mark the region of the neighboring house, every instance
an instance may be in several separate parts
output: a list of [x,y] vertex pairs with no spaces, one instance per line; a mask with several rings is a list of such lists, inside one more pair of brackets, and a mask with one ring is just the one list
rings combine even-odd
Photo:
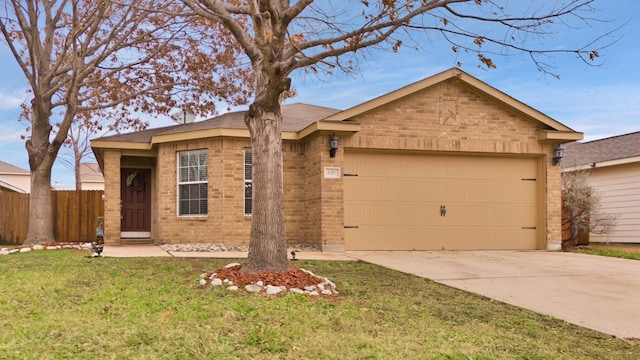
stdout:
[[100,169],[99,165],[96,163],[80,163],[80,174],[81,186],[82,190],[104,190],[104,178]]
[[[559,144],[582,139],[582,133],[577,132],[458,69],[451,69],[344,111],[298,103],[283,106],[283,132],[285,237],[288,244],[312,244],[326,251],[365,250],[541,249],[559,250],[561,242],[560,166],[552,166],[553,151]],[[252,205],[252,155],[249,133],[243,122],[244,111],[226,114],[204,121],[99,138],[92,141],[92,148],[105,177],[105,239],[107,244],[121,244],[141,238],[154,243],[219,243],[239,245],[249,243]],[[334,137],[338,140],[337,149],[331,149]]]
[[30,193],[30,185],[31,179],[29,171],[10,164],[0,160],[0,192],[7,192]]
[[589,184],[596,189],[601,198],[601,211],[617,215],[617,225],[614,231],[609,235],[589,234],[589,242],[636,243],[640,243],[640,132],[633,133],[582,143],[571,143],[566,146],[563,163],[563,172],[575,171],[581,169],[589,169],[588,180]]

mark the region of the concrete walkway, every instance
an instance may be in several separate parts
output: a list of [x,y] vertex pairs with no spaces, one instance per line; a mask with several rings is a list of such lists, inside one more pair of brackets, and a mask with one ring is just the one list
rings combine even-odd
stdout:
[[443,252],[349,252],[348,254],[364,261],[433,280],[443,284],[561,319],[568,322],[621,338],[631,338],[640,339],[640,261],[572,253],[523,251],[447,251]]
[[[561,319],[565,321],[619,337],[640,339],[640,261],[628,260],[572,253],[535,251],[456,251],[410,252],[395,251],[391,252],[353,252],[339,253],[317,252],[298,252],[295,257],[299,259],[354,261],[360,260],[433,280],[443,284]],[[138,246],[106,246],[103,255],[107,257],[206,257],[247,258],[247,252],[166,252],[158,246],[142,245]]]

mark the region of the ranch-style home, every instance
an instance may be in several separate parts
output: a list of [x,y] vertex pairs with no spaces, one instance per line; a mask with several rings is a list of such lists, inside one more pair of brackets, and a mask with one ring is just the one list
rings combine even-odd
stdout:
[[[561,242],[561,173],[556,151],[560,144],[582,139],[583,135],[460,70],[454,68],[343,111],[300,103],[283,105],[283,139],[286,242],[290,244],[310,244],[327,251],[372,250],[435,250],[536,249],[559,250]],[[105,240],[107,245],[134,243],[223,243],[229,245],[246,245],[249,241],[253,191],[261,191],[251,183],[252,151],[248,132],[243,121],[244,111],[225,114],[208,120],[99,138],[92,141],[92,147],[105,178]]]

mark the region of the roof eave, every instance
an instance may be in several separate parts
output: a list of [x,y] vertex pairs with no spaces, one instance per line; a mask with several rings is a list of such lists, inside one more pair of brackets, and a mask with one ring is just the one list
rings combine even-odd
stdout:
[[353,121],[342,121],[326,120],[326,119],[311,124],[299,132],[297,134],[297,140],[301,140],[314,133],[320,131],[340,133],[352,133],[359,132],[361,128],[360,123]]
[[571,130],[567,131],[555,130],[539,129],[537,132],[537,140],[544,142],[565,143],[582,140],[584,138],[584,134],[582,132],[578,132]]

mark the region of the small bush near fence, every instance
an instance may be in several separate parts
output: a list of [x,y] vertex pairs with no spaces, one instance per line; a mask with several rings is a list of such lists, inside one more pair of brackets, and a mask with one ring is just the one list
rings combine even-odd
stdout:
[[[54,231],[55,241],[62,242],[87,242],[95,240],[95,234],[98,216],[104,216],[103,191],[90,190],[90,191],[52,191]],[[0,244],[7,245],[19,245],[23,243],[27,235],[29,214],[29,194],[11,193],[0,193]]]

